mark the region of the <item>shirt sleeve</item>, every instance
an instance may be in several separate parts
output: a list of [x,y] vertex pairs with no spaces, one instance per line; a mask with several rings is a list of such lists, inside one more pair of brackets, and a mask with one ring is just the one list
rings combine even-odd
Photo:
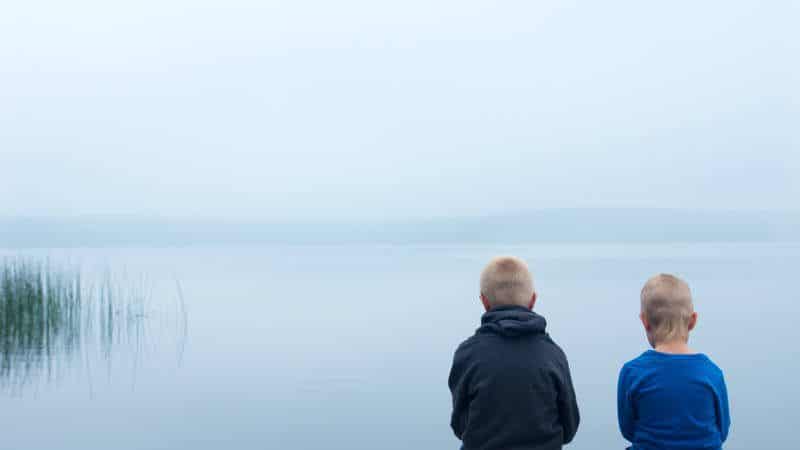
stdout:
[[563,443],[566,444],[572,441],[576,434],[579,425],[580,419],[576,396],[569,369],[566,359],[564,360],[565,370],[562,381],[558,387],[558,405],[559,417],[563,432]]
[[730,416],[728,400],[728,395],[724,377],[720,375],[719,384],[716,388],[716,408],[717,424],[720,434],[722,442],[725,442],[728,436],[730,425]]
[[624,438],[633,443],[635,418],[635,405],[633,404],[632,397],[630,390],[631,385],[630,378],[630,369],[624,365],[619,376],[617,398],[618,420],[620,430]]

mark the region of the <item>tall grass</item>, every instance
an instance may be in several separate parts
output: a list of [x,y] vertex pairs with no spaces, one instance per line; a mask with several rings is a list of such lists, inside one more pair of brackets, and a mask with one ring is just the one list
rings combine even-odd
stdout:
[[69,360],[81,357],[81,349],[88,344],[97,345],[102,356],[110,363],[115,347],[128,342],[139,347],[145,334],[144,322],[149,295],[144,282],[129,284],[116,281],[109,272],[97,282],[89,284],[83,281],[79,268],[61,265],[55,266],[46,262],[18,258],[0,260],[0,384],[19,385],[42,373],[49,377],[58,376],[60,370]]

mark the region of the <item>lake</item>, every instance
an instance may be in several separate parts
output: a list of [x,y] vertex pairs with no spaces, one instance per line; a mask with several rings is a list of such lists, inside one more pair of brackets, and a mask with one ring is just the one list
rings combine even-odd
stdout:
[[[648,348],[638,319],[639,291],[647,276],[666,271],[685,277],[693,290],[699,321],[689,344],[708,355],[724,369],[730,395],[733,428],[726,449],[795,448],[800,390],[796,386],[799,296],[794,286],[800,266],[800,244],[748,244],[588,244],[399,246],[262,246],[5,250],[0,256],[21,255],[75,263],[91,274],[105,268],[148,280],[150,309],[141,333],[105,354],[89,347],[74,357],[49,354],[50,362],[5,385],[0,394],[0,422],[4,428],[0,448],[33,450],[186,449],[454,449],[459,447],[449,428],[450,396],[446,383],[453,351],[477,327],[482,310],[478,298],[478,276],[484,264],[495,254],[514,254],[529,261],[540,296],[535,310],[547,318],[549,332],[568,355],[583,420],[575,441],[566,448],[587,450],[625,448],[616,423],[616,381],[620,365]],[[185,302],[185,324],[174,308],[179,289]]]

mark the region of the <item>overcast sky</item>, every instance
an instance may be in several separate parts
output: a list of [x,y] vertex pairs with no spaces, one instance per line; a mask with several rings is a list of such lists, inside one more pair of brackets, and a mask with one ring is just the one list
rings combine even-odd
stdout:
[[49,216],[111,214],[248,219],[314,219],[411,218],[495,213],[557,207],[680,207],[710,209],[797,209],[800,187],[800,3],[789,1],[618,2],[610,1],[397,1],[139,0],[135,2],[28,0],[2,3],[0,13],[0,215]]

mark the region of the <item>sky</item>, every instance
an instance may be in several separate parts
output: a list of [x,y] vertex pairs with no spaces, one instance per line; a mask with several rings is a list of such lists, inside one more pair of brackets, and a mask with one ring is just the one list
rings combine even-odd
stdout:
[[568,1],[264,1],[142,0],[134,2],[29,0],[2,3],[0,13],[0,216],[64,217],[105,215],[274,220],[341,220],[425,218],[480,215],[555,208],[797,209],[800,196],[800,57],[800,4],[790,1],[622,2]]

